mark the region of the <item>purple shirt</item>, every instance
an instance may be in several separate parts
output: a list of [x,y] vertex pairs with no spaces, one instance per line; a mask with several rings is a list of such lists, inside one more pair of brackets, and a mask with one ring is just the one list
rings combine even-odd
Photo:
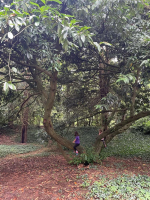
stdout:
[[80,144],[80,141],[79,136],[76,136],[75,140],[76,138],[75,143],[76,144]]

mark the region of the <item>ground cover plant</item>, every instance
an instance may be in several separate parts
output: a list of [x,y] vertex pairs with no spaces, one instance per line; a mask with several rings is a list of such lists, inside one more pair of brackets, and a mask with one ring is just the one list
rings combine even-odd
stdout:
[[149,199],[150,199],[150,177],[146,176],[140,176],[142,175],[134,176],[136,175],[132,176],[124,175],[123,173],[123,175],[118,177],[114,179],[108,179],[104,177],[101,177],[99,181],[97,181],[91,186],[89,188],[90,191],[88,195],[90,197],[86,199],[91,199],[89,198],[94,197],[94,199],[98,199],[102,200],[104,199],[113,200],[120,199],[118,200],[131,199],[133,200],[138,199],[142,200]]
[[43,146],[39,145],[31,144],[21,145],[23,144],[14,144],[12,145],[0,145],[0,157],[3,157],[14,154],[23,154],[28,153],[34,151],[35,151]]
[[105,158],[109,156],[113,156],[128,157],[139,157],[145,160],[149,160],[150,158],[150,136],[142,134],[140,131],[132,132],[130,130],[117,136],[107,145],[107,148],[104,148],[100,155],[101,159]]

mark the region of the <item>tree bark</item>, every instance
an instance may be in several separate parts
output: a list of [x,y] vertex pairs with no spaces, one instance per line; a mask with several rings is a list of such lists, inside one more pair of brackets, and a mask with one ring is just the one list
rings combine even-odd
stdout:
[[[26,143],[27,141],[27,133],[28,123],[28,119],[29,107],[28,106],[24,108],[22,116],[22,122],[21,137],[21,141],[22,143]],[[25,95],[28,99],[28,92],[26,89],[24,92],[24,97]],[[27,102],[28,101],[26,101],[25,106]]]
[[[50,115],[51,115],[51,113],[54,103],[56,93],[57,83],[57,72],[54,72],[51,77],[50,82],[50,89],[49,93],[45,107],[45,111],[44,116],[43,123],[46,131],[55,141],[63,146],[64,146],[70,149],[73,149],[74,144],[68,140],[57,134],[56,133],[54,130]],[[80,145],[77,149],[78,149],[80,153],[81,151],[82,153],[83,149]]]
[[[103,63],[100,63],[99,66],[101,70],[99,70],[99,79],[100,95],[100,100],[105,97],[106,97],[109,91],[109,80],[107,75],[106,77],[106,74],[104,70],[105,66]],[[101,120],[102,130],[107,130],[107,125],[108,113],[102,113],[101,116]],[[103,108],[103,112],[104,111],[107,109]]]

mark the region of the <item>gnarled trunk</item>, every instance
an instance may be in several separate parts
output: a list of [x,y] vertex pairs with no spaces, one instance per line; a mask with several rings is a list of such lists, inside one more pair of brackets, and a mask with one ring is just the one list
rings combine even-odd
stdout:
[[[53,125],[51,119],[51,113],[53,106],[55,98],[56,91],[57,85],[57,72],[54,72],[51,77],[50,82],[50,89],[48,97],[46,102],[45,109],[44,117],[43,122],[46,132],[58,143],[70,149],[73,149],[74,144],[68,140],[57,134],[54,130]],[[79,145],[78,149],[81,153],[83,148],[80,146]]]

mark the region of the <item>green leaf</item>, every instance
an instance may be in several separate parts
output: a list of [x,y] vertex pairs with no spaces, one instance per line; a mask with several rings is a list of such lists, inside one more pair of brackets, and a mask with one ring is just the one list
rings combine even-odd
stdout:
[[6,91],[7,91],[9,86],[7,85],[9,85],[6,81],[3,86],[3,90]]
[[99,52],[101,51],[101,47],[100,46],[97,42],[93,42],[94,44],[97,48]]
[[116,82],[116,83],[122,81],[125,83],[129,83],[129,81],[128,77],[127,77],[123,76],[125,77],[119,78]]
[[146,87],[150,88],[150,83],[149,85],[148,83]]
[[57,28],[58,37],[60,37],[61,36],[62,28],[60,24],[58,24],[58,30]]
[[50,7],[48,6],[43,6],[39,9],[43,12],[50,9]]
[[143,60],[141,64],[139,65],[141,66],[150,64],[149,63],[149,59],[147,60]]
[[10,32],[8,32],[8,37],[11,39],[13,39],[13,34]]
[[6,4],[4,8],[5,11],[9,11],[9,9],[10,8],[6,7]]
[[12,67],[12,71],[16,73],[17,73],[17,69],[14,67]]
[[3,37],[1,41],[1,43],[4,41],[7,35],[7,32]]
[[40,0],[45,4],[46,4],[45,0]]
[[8,25],[12,28],[14,25],[12,21],[10,20],[8,20]]
[[77,23],[78,21],[76,19],[72,19],[70,22],[70,26],[72,26],[72,25]]
[[28,59],[32,59],[34,57],[29,53],[27,51],[27,57]]
[[83,35],[81,35],[81,39],[84,44],[85,41],[85,36]]
[[78,38],[79,46],[82,47],[82,42],[81,42],[80,38]]
[[107,42],[100,42],[100,46],[102,44],[104,44],[108,46],[112,46],[113,45]]
[[58,0],[47,0],[50,1],[57,2],[58,4],[62,4],[62,2]]
[[37,12],[35,13],[40,12],[42,11],[35,9],[34,9],[30,12],[33,13]]
[[19,25],[22,25],[22,23],[19,19],[15,18],[15,22]]
[[87,30],[91,28],[92,27],[89,27],[85,26],[81,28],[80,31]]
[[39,26],[40,22],[35,22],[35,26]]
[[0,11],[0,15],[4,15],[5,13],[5,11]]
[[65,40],[68,34],[68,31],[66,31],[63,35],[63,37]]
[[16,90],[16,86],[14,84],[10,83],[9,85],[8,83],[9,88],[13,90]]
[[33,2],[29,2],[29,3],[38,7],[40,6],[38,4]]
[[66,39],[63,46],[65,50],[66,52],[68,49],[68,43]]
[[15,23],[15,28],[19,33],[20,30],[20,26],[19,28],[18,24]]

